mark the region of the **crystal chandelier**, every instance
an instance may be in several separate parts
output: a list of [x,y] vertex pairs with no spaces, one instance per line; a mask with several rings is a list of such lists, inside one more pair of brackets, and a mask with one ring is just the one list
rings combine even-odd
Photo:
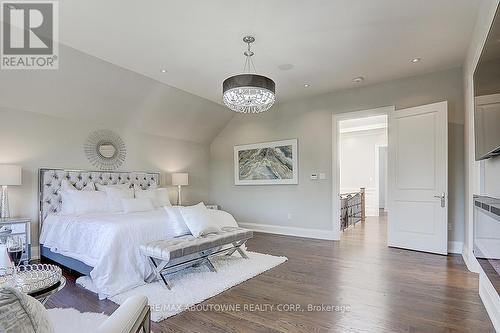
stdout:
[[251,45],[256,39],[251,36],[247,36],[242,39],[247,45],[247,49],[244,53],[246,59],[243,72],[247,72],[247,74],[241,74],[229,77],[223,83],[223,100],[225,105],[233,111],[243,113],[258,113],[267,111],[271,108],[275,101],[275,84],[273,80],[264,76],[249,73],[253,68],[253,72],[256,73],[255,66],[251,57],[255,54],[251,50]]

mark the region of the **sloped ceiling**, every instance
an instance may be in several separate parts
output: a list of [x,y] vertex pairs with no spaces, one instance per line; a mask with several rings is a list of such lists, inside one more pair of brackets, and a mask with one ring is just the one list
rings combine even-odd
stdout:
[[59,70],[0,70],[0,106],[16,110],[36,112],[57,117],[95,121],[97,127],[123,127],[150,134],[203,143],[209,143],[234,115],[220,105],[115,65],[111,64],[68,47],[61,46]]

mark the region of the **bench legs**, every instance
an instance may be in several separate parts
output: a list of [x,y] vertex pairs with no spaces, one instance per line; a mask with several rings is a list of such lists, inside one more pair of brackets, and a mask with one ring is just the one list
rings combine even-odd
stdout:
[[209,251],[200,252],[200,257],[183,262],[170,266],[168,266],[169,262],[167,261],[159,261],[159,263],[156,262],[155,258],[151,257],[148,257],[155,269],[156,276],[160,278],[168,289],[171,290],[171,287],[164,275],[170,273],[177,271],[181,269],[195,266],[204,265],[212,272],[217,272],[216,267],[210,262],[210,257],[214,256],[218,254],[224,254],[227,256],[231,256],[236,251],[245,259],[249,259],[248,255],[245,252],[241,247],[247,240],[247,239],[232,243],[233,247],[226,249],[219,250],[213,253],[207,254]]
[[233,247],[230,251],[225,254],[226,256],[230,256],[235,252],[237,251],[244,259],[249,259],[249,258],[243,249],[241,249],[241,247],[244,243],[245,245],[246,240],[242,240],[244,241],[236,242],[232,243]]
[[155,270],[157,277],[159,276],[163,281],[166,287],[170,290],[171,290],[171,288],[165,277],[163,276],[162,271],[167,264],[167,262],[164,263],[162,262],[159,267],[153,258],[149,257],[150,260],[155,268]]

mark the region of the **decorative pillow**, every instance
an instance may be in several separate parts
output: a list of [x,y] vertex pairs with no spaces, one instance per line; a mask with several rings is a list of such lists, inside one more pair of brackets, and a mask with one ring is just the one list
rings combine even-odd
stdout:
[[73,191],[69,191],[65,191],[67,192],[74,208],[74,213],[79,214],[93,213],[102,212],[106,212],[108,207],[107,206],[107,198],[105,192],[95,191]]
[[190,235],[191,233],[184,220],[180,211],[180,206],[165,206],[164,208],[167,213],[168,224],[167,225],[169,230],[168,234],[170,234],[174,237],[177,237],[186,235]]
[[151,199],[147,198],[136,198],[134,199],[121,199],[124,213],[141,212],[155,210],[152,202]]
[[[62,200],[61,211],[62,214],[70,214],[74,213],[74,205],[71,201],[71,198],[67,191],[78,191],[68,180],[64,179],[61,183],[61,196]],[[95,186],[93,182],[89,182],[81,189],[84,191],[95,191]]]
[[0,325],[0,332],[33,333],[53,333],[54,331],[47,312],[43,305],[35,299],[11,287],[0,289],[0,312],[1,316]]
[[135,198],[150,198],[156,208],[167,206],[171,206],[171,202],[170,204],[168,189],[164,188],[156,188],[145,190],[140,189],[140,186],[134,185]]
[[221,229],[211,218],[208,211],[203,202],[193,206],[181,207],[179,208],[184,221],[189,229],[191,233],[194,237],[199,237],[206,234],[220,232]]
[[111,212],[122,212],[123,210],[122,199],[134,199],[134,190],[130,188],[118,187],[105,187],[105,191],[107,199],[108,211]]
[[95,183],[96,190],[99,191],[105,191],[107,187],[108,188],[117,188],[128,189],[131,187],[131,183],[118,184],[110,185],[104,185],[99,183]]

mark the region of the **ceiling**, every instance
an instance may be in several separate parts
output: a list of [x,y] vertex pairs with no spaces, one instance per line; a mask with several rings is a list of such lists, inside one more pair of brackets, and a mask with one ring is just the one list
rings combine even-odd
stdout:
[[[119,0],[66,0],[60,3],[60,39],[62,43],[89,54],[199,96],[221,103],[221,85],[224,78],[242,71],[244,62],[242,36],[250,34],[256,37],[254,62],[258,73],[268,75],[276,81],[278,101],[283,101],[310,96],[336,90],[434,71],[461,65],[465,57],[480,0],[446,0],[424,1],[404,0],[301,0],[240,0],[182,1],[160,0],[141,1]],[[352,79],[358,76],[366,78],[363,83],[353,83]],[[423,59],[417,63],[409,62],[415,56]]]

